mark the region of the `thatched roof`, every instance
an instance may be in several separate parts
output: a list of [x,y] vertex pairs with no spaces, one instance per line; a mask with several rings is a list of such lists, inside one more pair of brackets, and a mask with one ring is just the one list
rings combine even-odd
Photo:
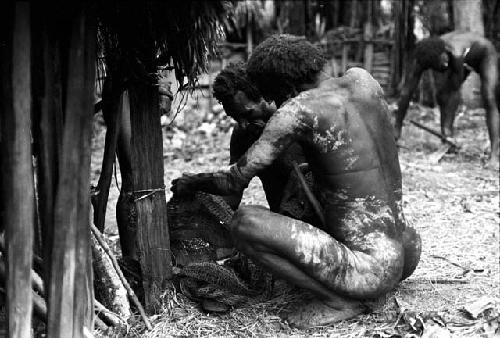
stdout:
[[126,79],[142,79],[147,77],[148,73],[153,67],[164,66],[169,66],[174,69],[178,80],[182,83],[185,77],[187,81],[186,86],[192,86],[196,83],[198,75],[205,71],[207,66],[207,58],[210,54],[215,52],[217,42],[224,37],[223,27],[226,23],[233,10],[233,1],[213,1],[171,0],[169,1],[145,1],[141,2],[125,1],[109,1],[101,2],[98,9],[99,19],[99,45],[109,67],[110,61],[114,63],[113,67],[119,67]]

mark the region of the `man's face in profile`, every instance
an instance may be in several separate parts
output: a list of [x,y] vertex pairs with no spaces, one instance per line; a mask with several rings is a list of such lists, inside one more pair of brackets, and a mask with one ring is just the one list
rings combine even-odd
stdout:
[[274,103],[270,103],[261,98],[260,101],[256,101],[249,99],[245,93],[239,90],[234,96],[233,99],[223,103],[226,114],[234,119],[242,129],[246,129],[252,132],[256,132],[260,133],[269,119],[276,110],[276,107]]

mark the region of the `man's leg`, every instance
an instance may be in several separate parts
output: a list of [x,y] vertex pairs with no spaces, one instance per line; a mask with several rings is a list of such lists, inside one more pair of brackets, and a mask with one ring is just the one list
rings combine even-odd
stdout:
[[317,300],[303,308],[291,318],[295,325],[303,327],[327,324],[353,317],[365,311],[360,299],[377,297],[392,289],[401,277],[403,262],[402,247],[394,244],[392,240],[386,240],[378,234],[372,234],[367,241],[383,248],[385,252],[378,259],[365,253],[353,251],[326,233],[304,222],[273,213],[262,207],[240,207],[232,222],[232,235],[237,248],[265,267],[272,273],[290,282],[315,294],[321,301]]
[[453,137],[453,125],[455,118],[456,112],[461,102],[460,91],[448,88],[447,88],[445,83],[445,87],[440,90],[437,94],[437,100],[440,108],[440,112],[441,132],[444,136],[449,137]]
[[490,143],[490,150],[491,150],[489,162],[489,166],[498,170],[499,162],[499,157],[500,153],[499,149],[500,143],[500,115],[495,96],[495,91],[497,84],[498,73],[496,55],[495,53],[495,58],[484,60],[480,71],[481,85],[481,94],[486,114],[486,122]]

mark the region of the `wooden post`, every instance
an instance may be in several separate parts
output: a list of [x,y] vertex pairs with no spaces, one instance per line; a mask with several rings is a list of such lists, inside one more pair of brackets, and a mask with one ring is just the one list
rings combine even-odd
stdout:
[[109,191],[112,178],[113,167],[116,151],[120,124],[122,116],[121,83],[117,72],[112,73],[104,82],[102,95],[103,105],[103,114],[107,128],[106,130],[105,145],[103,157],[102,168],[97,187],[97,194],[91,198],[94,210],[94,225],[102,232],[104,231],[105,219],[107,203],[109,195]]
[[254,21],[253,18],[253,14],[249,11],[247,2],[246,5],[246,30],[247,50],[247,61],[250,56],[253,50],[253,25]]
[[372,73],[373,59],[373,42],[371,41],[373,37],[373,0],[366,0],[367,8],[367,12],[366,10],[367,15],[366,20],[364,24],[364,28],[363,37],[365,47],[364,52],[364,67],[368,72]]
[[350,27],[353,28],[357,27],[357,22],[358,22],[357,18],[358,14],[358,5],[357,0],[351,0],[351,12],[350,23]]
[[395,23],[395,43],[392,50],[393,52],[392,73],[391,84],[393,93],[397,93],[401,84],[405,82],[406,74],[405,75],[406,69],[410,69],[410,55],[415,43],[415,37],[413,33],[413,22],[411,19],[412,11],[414,0],[401,0],[393,3],[394,7]]
[[[339,0],[334,0],[333,3],[333,13],[328,13],[329,16],[332,17],[332,23],[331,21],[332,27],[326,28],[328,29],[333,27],[334,28],[338,26],[340,14],[340,7]],[[330,2],[326,2],[326,6],[327,5],[331,6]]]
[[34,228],[34,189],[30,125],[31,103],[30,2],[15,2],[13,7],[7,6],[3,7],[7,15],[12,15],[7,19],[12,24],[11,29],[7,31],[8,37],[4,48],[2,48],[1,63],[2,92],[1,96],[2,112],[0,116],[2,156],[2,188],[3,218],[0,222],[4,224],[6,229],[7,275],[7,309],[9,337],[31,337],[32,298],[31,283],[31,271]]
[[[58,162],[61,149],[62,137],[62,97],[59,60],[59,53],[57,38],[54,34],[56,30],[55,23],[43,16],[35,15],[32,19],[32,34],[33,72],[32,77],[33,87],[33,111],[34,121],[33,126],[35,153],[38,165],[37,176],[38,207],[42,233],[42,241],[44,248],[42,255],[44,259],[44,274],[45,284],[49,285],[48,274],[50,269],[54,215],[54,205],[56,192],[58,172]],[[32,5],[34,13],[40,13],[44,8],[45,4],[36,2]],[[52,24],[52,28],[48,27]]]
[[[83,55],[81,55],[81,60],[75,60],[80,54],[72,56],[70,51],[70,59],[69,66],[73,68],[72,59],[79,63],[74,68],[82,68],[83,76],[81,80],[76,78],[78,71],[68,79],[68,98],[65,112],[79,116],[80,124],[80,166],[76,176],[78,180],[77,201],[78,212],[77,216],[76,241],[76,255],[75,260],[77,268],[75,272],[75,284],[73,322],[73,337],[86,337],[93,332],[94,324],[94,299],[92,257],[91,247],[90,212],[90,184],[91,150],[92,120],[94,109],[95,75],[96,59],[97,31],[96,13],[92,11],[95,7],[87,5],[81,11],[73,24],[75,29],[81,37],[76,37],[74,42],[76,46],[72,51],[78,52],[78,46],[82,46]],[[74,113],[70,113],[75,104],[79,104]],[[71,94],[76,102],[72,101]]]
[[172,276],[170,242],[168,228],[166,204],[164,186],[163,151],[162,137],[158,101],[158,90],[154,84],[140,83],[133,83],[129,89],[131,128],[132,168],[133,184],[134,189],[137,193],[130,192],[136,207],[137,215],[137,249],[142,273],[146,307],[147,311],[152,312],[158,309],[161,291]]
[[55,203],[54,220],[53,246],[50,282],[47,288],[49,293],[48,326],[48,337],[83,337],[93,330],[93,298],[92,275],[90,260],[89,195],[90,155],[90,123],[93,110],[93,96],[95,80],[95,51],[96,33],[95,26],[83,3],[67,15],[72,20],[58,28],[71,31],[68,54],[68,69],[66,85],[66,100],[64,104],[65,116],[62,150],[59,169],[59,179]]
[[297,1],[283,2],[287,6],[289,17],[289,22],[287,32],[288,33],[300,36],[306,36],[306,31],[305,22],[306,24],[304,7],[305,5],[305,0],[301,0]]
[[[453,3],[453,17],[456,30],[466,31],[475,33],[484,37],[484,25],[483,18],[482,1],[478,0],[455,0]],[[463,102],[469,107],[477,107],[481,106],[481,95],[476,94],[481,92],[481,83],[479,74],[473,72],[462,84],[460,91]]]
[[[138,53],[142,56],[140,61],[144,68],[144,72],[139,74],[140,79],[131,81],[128,90],[130,105],[131,147],[132,191],[125,191],[136,209],[137,231],[136,239],[137,247],[137,253],[141,267],[142,279],[146,309],[150,313],[161,309],[160,296],[172,276],[172,267],[165,192],[164,177],[163,145],[159,104],[159,93],[157,85],[157,79],[149,75],[157,73],[156,54],[156,48],[152,33],[139,36],[135,35],[140,41],[141,49]],[[152,32],[151,22],[144,22],[146,32]]]
[[346,74],[345,73],[347,69],[348,59],[348,55],[350,46],[345,40],[342,46],[342,57],[341,64],[342,74]]

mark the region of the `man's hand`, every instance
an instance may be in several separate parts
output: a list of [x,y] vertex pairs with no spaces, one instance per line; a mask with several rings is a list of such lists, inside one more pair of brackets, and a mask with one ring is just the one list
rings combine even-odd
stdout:
[[249,182],[242,178],[237,168],[234,166],[228,171],[222,171],[211,173],[190,174],[184,173],[182,177],[173,180],[171,190],[174,194],[174,196],[188,196],[192,195],[197,191],[203,191],[212,194],[224,196],[242,192],[247,187]]
[[183,173],[181,177],[177,178],[172,181],[172,185],[170,190],[173,192],[174,197],[178,197],[187,196],[193,195],[197,190],[197,186],[199,183],[199,174]]

